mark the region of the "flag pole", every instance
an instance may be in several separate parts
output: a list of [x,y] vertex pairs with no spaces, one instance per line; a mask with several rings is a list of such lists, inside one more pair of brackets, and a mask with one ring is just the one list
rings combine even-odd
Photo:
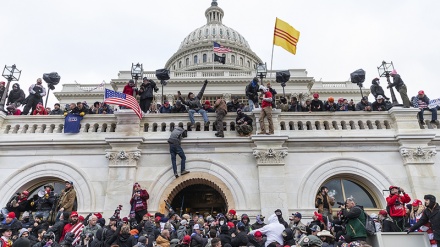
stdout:
[[273,61],[274,48],[274,44],[273,43],[271,58],[271,63],[270,72],[271,70],[270,75],[272,75],[272,71]]
[[213,60],[212,59],[213,62],[213,70],[214,72],[215,58],[215,51],[213,54],[213,58],[212,56]]

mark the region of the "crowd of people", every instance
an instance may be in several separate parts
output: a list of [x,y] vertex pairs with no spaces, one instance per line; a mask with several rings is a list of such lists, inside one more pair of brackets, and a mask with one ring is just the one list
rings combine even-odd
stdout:
[[[370,102],[367,96],[362,97],[361,102],[355,102],[351,99],[329,97],[323,101],[318,93],[313,93],[313,99],[307,99],[303,102],[296,97],[291,97],[290,100],[282,96],[277,99],[277,92],[270,84],[260,85],[259,79],[255,77],[246,87],[244,91],[248,104],[241,102],[238,96],[234,96],[228,103],[221,97],[212,102],[208,100],[203,100],[204,91],[209,83],[206,79],[200,91],[197,95],[190,91],[185,99],[179,91],[173,101],[163,100],[163,104],[155,103],[154,95],[159,89],[153,80],[144,77],[142,83],[138,89],[132,79],[124,86],[123,93],[139,98],[139,105],[144,115],[156,113],[188,113],[191,124],[189,128],[194,128],[195,124],[194,115],[199,113],[203,118],[205,125],[211,124],[207,113],[216,113],[216,122],[214,126],[218,126],[216,136],[223,137],[222,121],[228,112],[238,113],[236,124],[241,127],[237,128],[238,135],[250,135],[252,126],[248,121],[243,121],[246,117],[245,113],[261,106],[260,121],[261,131],[257,134],[273,134],[272,109],[278,108],[283,112],[319,112],[326,111],[330,112],[343,111],[387,111],[393,107],[380,84],[380,78],[373,79],[370,89],[375,101]],[[61,115],[70,113],[83,115],[88,114],[111,114],[115,111],[106,103],[96,102],[91,107],[85,101],[66,105],[63,110],[58,103],[54,105],[54,109],[44,108],[42,97],[46,95],[46,90],[42,85],[42,81],[39,77],[36,82],[29,87],[29,93],[28,98],[20,87],[18,83],[14,83],[12,89],[7,97],[7,114],[12,115]],[[438,125],[437,112],[440,106],[430,106],[430,100],[422,89],[410,99],[408,98],[406,86],[398,73],[394,69],[390,74],[394,82],[388,81],[387,88],[394,87],[400,94],[405,108],[414,107],[420,109],[417,117],[420,124],[425,125],[423,111],[430,111],[432,115],[431,123]],[[6,96],[4,82],[0,82],[0,98]],[[268,118],[269,130],[265,131],[264,119]],[[24,104],[23,112],[18,108]]]
[[118,206],[106,225],[106,219],[98,212],[82,216],[77,213],[74,203],[76,196],[72,181],[66,181],[65,186],[58,197],[53,191],[53,186],[47,185],[33,197],[29,199],[29,191],[24,191],[13,197],[2,211],[2,219],[0,229],[0,247],[59,247],[83,246],[92,247],[151,247],[155,246],[168,247],[236,247],[242,246],[269,247],[292,246],[323,246],[327,247],[346,246],[371,246],[366,243],[367,237],[380,232],[427,232],[431,246],[436,246],[440,238],[440,209],[434,195],[425,195],[424,202],[416,199],[411,204],[411,197],[400,187],[390,185],[390,194],[386,199],[388,206],[377,214],[367,214],[361,205],[357,205],[354,198],[347,198],[345,202],[341,203],[337,212],[333,212],[335,199],[329,195],[327,187],[322,187],[318,192],[315,199],[316,210],[310,222],[304,222],[302,213],[296,212],[289,216],[287,222],[283,217],[282,211],[278,209],[266,220],[262,214],[256,215],[254,223],[246,212],[239,216],[233,208],[224,213],[177,214],[168,203],[168,214],[157,213],[152,214],[148,212],[149,193],[138,183],[133,184],[133,194],[130,201],[131,208],[127,217],[121,217],[122,205]]

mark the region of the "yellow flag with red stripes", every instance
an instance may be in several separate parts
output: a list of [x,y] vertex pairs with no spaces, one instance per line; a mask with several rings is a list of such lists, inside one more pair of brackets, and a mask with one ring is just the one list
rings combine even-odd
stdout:
[[273,44],[281,47],[293,54],[296,54],[296,50],[297,44],[298,41],[300,36],[300,32],[298,31],[286,22],[285,22],[278,18],[276,18],[275,28],[274,31],[274,35]]

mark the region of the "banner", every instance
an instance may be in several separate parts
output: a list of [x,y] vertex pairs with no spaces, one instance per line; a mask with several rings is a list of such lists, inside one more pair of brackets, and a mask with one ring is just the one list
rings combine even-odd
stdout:
[[65,117],[64,132],[65,133],[79,133],[81,125],[80,126],[80,122],[84,118],[80,116],[75,114],[69,114]]
[[440,98],[438,98],[436,99],[430,100],[428,107],[430,109],[432,109],[440,106]]

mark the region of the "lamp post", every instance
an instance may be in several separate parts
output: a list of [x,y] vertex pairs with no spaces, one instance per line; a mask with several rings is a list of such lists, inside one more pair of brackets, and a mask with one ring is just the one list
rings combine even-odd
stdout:
[[10,82],[15,81],[19,81],[19,79],[21,75],[21,70],[19,70],[17,69],[15,64],[11,66],[9,66],[5,65],[2,75],[6,80],[7,78],[7,84],[5,88],[5,90],[2,96],[0,103],[0,111],[4,111],[4,108],[7,96],[8,96],[8,92],[10,84]]
[[263,78],[265,78],[267,74],[267,67],[266,63],[260,63],[256,68],[256,74],[258,78],[259,76],[260,80],[260,84],[264,86],[263,82]]
[[[391,84],[390,79],[390,73],[394,70],[394,66],[392,62],[388,63],[386,61],[382,61],[382,63],[381,65],[377,67],[379,75],[379,77],[386,77],[389,86]],[[395,95],[394,91],[392,87],[389,87],[390,90],[392,101],[393,106],[399,105],[399,104]]]
[[[136,80],[135,81],[136,88],[138,87],[137,80],[143,76],[143,65],[139,63],[136,64],[132,63],[131,72],[132,79]],[[136,97],[136,90],[133,90],[133,97]]]

